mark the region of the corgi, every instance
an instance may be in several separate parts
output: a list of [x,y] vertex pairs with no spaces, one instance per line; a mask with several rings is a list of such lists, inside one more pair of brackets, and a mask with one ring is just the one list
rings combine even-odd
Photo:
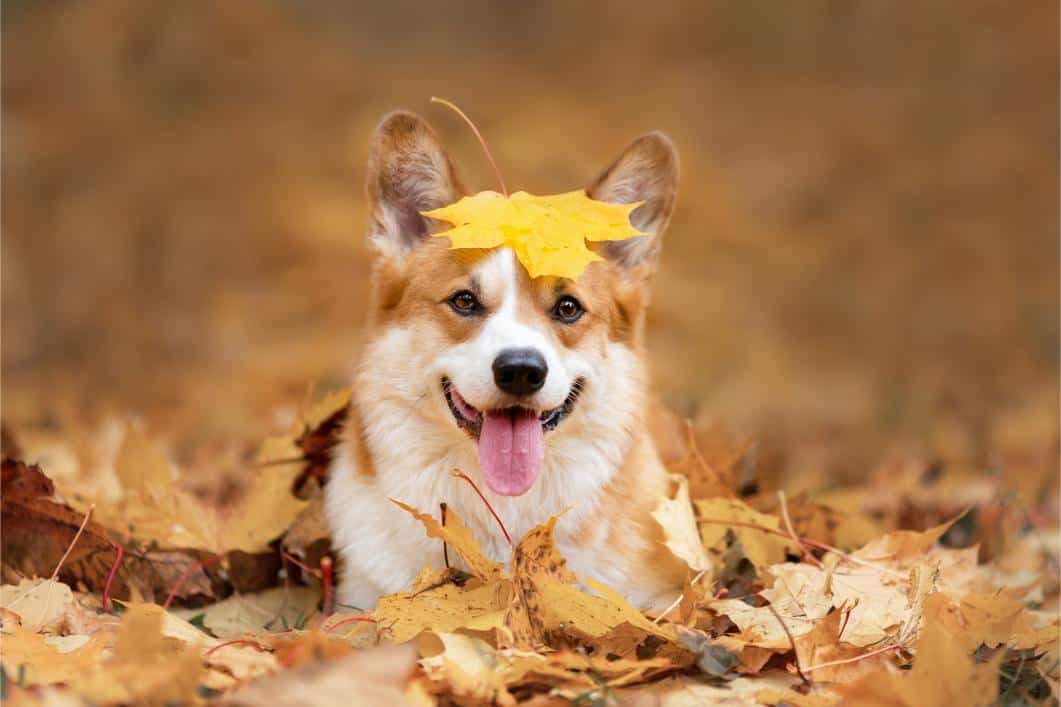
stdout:
[[648,432],[644,320],[663,235],[676,202],[679,168],[677,152],[668,138],[657,131],[638,138],[585,190],[592,199],[615,203],[645,202],[631,213],[631,224],[647,236],[591,245],[604,260],[591,263],[577,281],[544,276],[532,280],[509,249],[452,250],[446,237],[431,237],[446,226],[421,214],[450,204],[467,194],[450,159],[430,125],[413,113],[397,112],[385,117],[373,137],[368,164],[369,241],[374,251],[366,334],[353,382],[350,416],[329,470],[324,503],[341,569],[335,597],[342,605],[371,610],[381,595],[408,590],[424,565],[443,566],[443,545],[391,499],[437,515],[443,502],[467,524],[489,557],[506,563],[512,551],[476,490],[452,473],[457,468],[476,481],[514,540],[556,514],[555,541],[575,575],[608,584],[641,609],[666,605],[679,595],[687,568],[664,547],[661,528],[650,514],[671,484]]

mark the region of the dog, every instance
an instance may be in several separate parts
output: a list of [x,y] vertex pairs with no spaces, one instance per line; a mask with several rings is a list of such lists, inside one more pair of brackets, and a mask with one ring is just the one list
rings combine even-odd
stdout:
[[663,235],[676,202],[679,173],[678,154],[668,137],[655,131],[633,141],[585,191],[594,200],[625,204],[644,202],[631,213],[631,224],[646,235],[591,245],[604,260],[591,263],[577,281],[544,276],[532,280],[509,249],[451,249],[445,237],[431,237],[445,227],[422,213],[451,204],[467,193],[435,132],[420,116],[399,111],[384,118],[372,140],[368,165],[369,240],[374,252],[365,340],[354,378],[348,423],[329,470],[324,504],[342,569],[335,597],[344,605],[370,610],[381,595],[407,590],[425,564],[442,567],[443,543],[426,535],[421,524],[389,499],[437,515],[443,502],[465,522],[490,558],[507,562],[512,551],[487,508],[471,486],[451,472],[457,468],[475,480],[514,539],[557,514],[556,543],[575,575],[606,583],[642,609],[671,602],[680,592],[687,568],[664,548],[661,528],[650,514],[671,484],[648,432],[644,320]]

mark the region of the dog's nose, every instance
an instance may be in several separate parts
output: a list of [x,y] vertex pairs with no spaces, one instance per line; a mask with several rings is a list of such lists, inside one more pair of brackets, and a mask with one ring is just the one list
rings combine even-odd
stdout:
[[532,348],[504,349],[494,360],[492,366],[495,383],[502,391],[515,395],[530,395],[537,391],[544,385],[548,371],[547,363],[541,353]]

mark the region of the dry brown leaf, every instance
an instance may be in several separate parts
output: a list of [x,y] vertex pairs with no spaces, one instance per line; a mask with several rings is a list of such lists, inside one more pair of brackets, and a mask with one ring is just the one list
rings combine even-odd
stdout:
[[202,608],[177,610],[170,613],[185,620],[199,615],[203,625],[215,636],[223,640],[237,638],[246,633],[256,633],[262,631],[282,631],[307,622],[315,615],[321,592],[311,588],[300,586],[281,586],[254,593],[237,594]]
[[788,704],[798,707],[828,707],[837,703],[836,699],[826,695],[802,695],[790,689],[798,682],[794,677],[782,672],[776,671],[752,677],[741,677],[721,684],[717,682],[706,683],[700,679],[683,676],[670,678],[639,690],[656,698],[658,707],[700,707],[707,705],[726,707],[760,707],[765,704],[770,705]]
[[130,703],[148,705],[161,705],[192,701],[203,673],[198,647],[186,644],[185,639],[196,639],[204,644],[212,640],[196,629],[168,615],[157,605],[129,604],[119,627],[113,656],[98,669],[72,682],[71,686],[80,694],[98,704]]
[[920,630],[924,611],[924,604],[927,596],[938,590],[940,574],[939,565],[931,566],[921,561],[911,569],[907,597],[909,612],[900,627],[896,641],[901,646],[910,646]]
[[953,633],[948,630],[942,616],[948,601],[943,595],[937,593],[926,598],[924,620],[912,669],[906,672],[888,669],[869,673],[853,684],[838,686],[837,690],[851,703],[868,707],[952,707],[956,705],[983,706],[992,705],[998,696],[998,665],[1004,655],[1000,651],[993,659],[980,663],[974,662],[968,638],[962,632]]
[[394,503],[407,512],[423,524],[429,536],[441,539],[452,547],[466,563],[471,574],[488,583],[500,579],[504,566],[486,557],[470,530],[461,521],[458,515],[451,511],[447,512],[445,526],[432,516],[421,512],[399,501],[392,499]]
[[282,544],[283,549],[309,566],[318,566],[321,558],[327,552],[330,541],[330,531],[324,511],[323,502],[323,494],[318,492],[309,500],[309,504],[299,513],[283,537]]
[[[37,467],[5,459],[3,466],[1,532],[3,563],[22,576],[50,576],[68,547],[71,551],[60,568],[59,580],[74,586],[82,586],[96,592],[101,592],[116,558],[116,545],[109,536],[113,533],[116,540],[124,535],[99,523],[101,507],[97,507],[75,543],[74,539],[85,518],[85,512],[79,512],[57,499],[51,480]],[[111,597],[127,597],[136,593],[148,599],[160,599],[166,596],[181,576],[187,574],[177,596],[214,596],[214,580],[202,566],[207,554],[186,550],[166,550],[138,547],[128,547],[113,583]]]
[[[701,540],[689,495],[688,480],[680,475],[671,475],[676,488],[673,498],[661,498],[652,515],[663,530],[665,545],[678,558],[684,561],[692,572],[707,572],[712,568],[712,564]],[[710,578],[706,578],[704,582],[710,584]]]
[[303,471],[298,463],[261,467],[254,476],[250,489],[223,520],[220,535],[220,547],[227,551],[237,550],[248,553],[268,551],[270,542],[284,534],[309,502],[294,496],[295,483]]
[[676,636],[669,628],[654,624],[614,592],[591,580],[586,582],[598,591],[604,590],[605,596],[599,596],[581,591],[575,586],[558,581],[550,576],[538,580],[534,585],[541,602],[535,610],[547,643],[554,646],[577,645],[606,636],[611,630],[625,623],[629,624],[646,635],[653,635],[665,642],[676,642]]
[[131,491],[141,491],[148,488],[166,488],[171,486],[176,478],[175,470],[160,448],[147,437],[139,425],[131,424],[127,428],[115,462],[115,471],[124,489]]
[[575,583],[577,579],[566,566],[566,561],[555,547],[553,532],[557,518],[552,516],[549,521],[530,530],[516,545],[513,550],[511,564],[513,590],[503,623],[508,635],[502,641],[520,649],[533,649],[544,645],[545,638],[540,617],[541,600],[539,583],[546,580],[562,583]]
[[738,657],[739,663],[735,669],[737,673],[752,675],[760,673],[771,657],[775,655],[777,651],[752,644],[736,636],[730,635],[724,635],[711,640],[710,644],[720,646]]
[[0,589],[0,607],[17,615],[19,620],[19,625],[24,629],[36,632],[42,632],[56,627],[61,621],[73,601],[73,591],[65,584],[52,580],[24,579],[17,585],[3,585]]
[[869,562],[889,561],[914,563],[935,544],[960,517],[960,515],[944,523],[920,532],[902,530],[894,531],[871,541],[852,555]]
[[[28,629],[18,629],[12,633],[5,633],[0,640],[0,659],[9,675],[22,676],[20,682],[28,686],[70,682],[98,666],[107,641],[105,634],[99,633],[92,636],[48,637]],[[71,646],[69,639],[74,639],[75,645]]]
[[797,653],[803,672],[814,682],[849,683],[868,673],[883,669],[886,663],[892,663],[893,652],[876,653],[840,639],[840,632],[847,617],[847,611],[837,610],[815,622],[811,631],[795,639]]
[[222,700],[221,704],[231,707],[314,707],[355,704],[367,707],[411,707],[416,704],[405,692],[416,669],[416,650],[411,646],[389,646],[355,652],[310,663],[255,681]]
[[446,688],[455,698],[505,706],[515,705],[516,701],[507,686],[522,677],[534,662],[545,662],[543,657],[532,654],[500,654],[487,644],[475,637],[443,632],[432,632],[424,635],[419,643],[422,667],[429,678],[445,683]]
[[963,637],[970,651],[983,644],[989,647],[1005,645],[1015,649],[1046,649],[1056,643],[1058,636],[1058,621],[1056,615],[1051,619],[1043,619],[1034,615],[1022,602],[995,594],[968,594],[959,601],[940,598],[934,599],[938,619],[950,634]]
[[764,569],[768,566],[785,561],[787,549],[795,546],[792,540],[777,533],[782,531],[780,518],[759,512],[738,499],[714,498],[706,500],[696,500],[695,503],[703,546],[709,550],[721,554],[725,548],[726,533],[729,529],[737,536],[746,555],[757,569]]
[[737,636],[746,643],[780,652],[790,647],[791,643],[781,622],[795,638],[810,632],[814,624],[814,619],[803,616],[786,616],[779,613],[775,615],[768,607],[753,607],[738,599],[715,600],[709,604],[711,610],[728,617],[742,632]]
[[409,640],[428,630],[450,632],[463,628],[475,631],[485,632],[501,626],[511,590],[511,584],[506,580],[497,580],[488,584],[460,587],[450,581],[425,590],[382,596],[374,612],[381,639],[399,643]]

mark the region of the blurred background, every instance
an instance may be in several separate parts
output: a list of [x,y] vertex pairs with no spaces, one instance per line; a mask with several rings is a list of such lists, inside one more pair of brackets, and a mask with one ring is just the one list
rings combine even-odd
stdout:
[[404,107],[424,114],[440,132],[473,190],[496,186],[467,127],[427,99],[434,94],[456,101],[482,129],[510,185],[540,194],[584,186],[639,132],[660,128],[674,137],[683,158],[682,195],[664,250],[649,332],[655,390],[674,412],[748,443],[744,471],[799,487],[854,480],[906,456],[1011,476],[1031,496],[1056,488],[1058,444],[1058,4],[952,0],[917,3],[857,2],[853,0],[569,3],[256,1],[242,0],[22,2],[3,3],[2,373],[5,432],[25,440],[57,430],[89,435],[112,416],[138,416],[188,468],[216,467],[291,420],[310,390],[344,385],[359,343],[368,264],[364,236],[363,168],[370,131],[385,112]]

